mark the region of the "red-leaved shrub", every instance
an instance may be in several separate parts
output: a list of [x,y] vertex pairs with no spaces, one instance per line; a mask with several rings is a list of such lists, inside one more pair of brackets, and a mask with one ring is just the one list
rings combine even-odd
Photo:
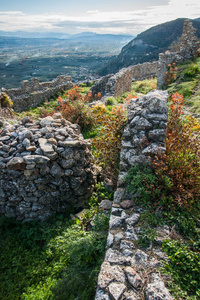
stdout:
[[182,109],[184,104],[183,95],[176,93],[171,97],[171,102],[169,114],[167,127],[166,150],[165,154],[159,154],[157,158],[154,162],[155,173],[162,177],[167,176],[171,181],[171,185],[170,192],[174,202],[181,206],[187,207],[189,209],[199,200],[200,192],[200,140],[198,135],[194,132],[191,120],[191,118],[189,123],[184,122],[182,116],[183,112]]

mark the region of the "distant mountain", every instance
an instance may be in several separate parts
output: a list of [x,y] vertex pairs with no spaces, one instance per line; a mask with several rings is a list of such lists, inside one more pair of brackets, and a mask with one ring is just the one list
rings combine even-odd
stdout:
[[0,29],[0,36],[3,37],[8,37],[27,38],[40,38],[45,39],[49,38],[52,39],[56,39],[79,40],[87,39],[94,40],[107,39],[118,40],[129,40],[133,38],[133,36],[129,35],[124,35],[104,34],[99,34],[91,32],[84,32],[77,34],[72,35],[63,33],[47,32],[34,32],[18,31],[14,32],[2,31]]
[[72,35],[63,33],[45,32],[35,32],[17,31],[13,32],[7,31],[1,31],[0,29],[0,36],[9,37],[27,38],[52,38],[63,39],[67,39],[71,37],[71,36]]
[[62,40],[46,38],[39,38],[41,39],[33,38],[26,38],[12,37],[0,36],[0,48],[9,47],[16,47],[16,48],[24,46],[39,46],[50,45],[58,43],[58,41],[62,41]]
[[134,37],[131,35],[125,35],[107,34],[100,34],[89,32],[84,32],[82,33],[73,35],[69,38],[72,40],[76,40],[74,39],[81,40],[88,39],[92,41],[92,40],[96,41],[105,40],[113,40],[118,41],[116,40],[122,41],[126,40],[130,40]]
[[200,22],[200,18],[196,18],[196,19],[193,20],[196,21]]
[[[119,69],[140,63],[156,60],[158,60],[159,53],[166,51],[173,41],[182,35],[184,20],[186,19],[182,18],[183,19],[178,19],[155,26],[145,31],[140,34],[126,45],[122,49],[120,54],[112,61],[107,65],[103,66],[98,72],[102,76],[107,74],[116,73]],[[200,37],[200,21],[193,21],[193,25],[197,30],[197,36]]]

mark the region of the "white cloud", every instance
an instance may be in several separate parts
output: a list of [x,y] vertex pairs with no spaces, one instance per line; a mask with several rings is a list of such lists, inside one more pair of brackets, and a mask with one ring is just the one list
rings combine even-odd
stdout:
[[87,30],[100,33],[123,33],[136,34],[158,24],[178,18],[195,18],[200,17],[200,5],[199,0],[174,0],[170,0],[168,5],[156,6],[148,7],[142,10],[129,11],[125,12],[116,11],[110,12],[95,10],[88,11],[78,16],[71,16],[73,15],[47,13],[43,14],[28,14],[18,11],[14,11],[0,12],[1,30],[12,31],[19,30],[34,31],[38,30],[45,31],[50,31],[71,33],[75,33]]
[[86,14],[94,14],[99,13],[99,10],[91,10],[86,12],[88,13]]

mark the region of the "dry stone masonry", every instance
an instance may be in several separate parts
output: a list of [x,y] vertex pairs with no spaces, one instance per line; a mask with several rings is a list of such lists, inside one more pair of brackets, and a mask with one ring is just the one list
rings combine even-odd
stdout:
[[146,62],[141,64],[133,65],[132,67],[133,75],[133,79],[136,80],[141,80],[149,78],[154,77],[157,75],[158,67],[158,62],[156,61],[152,61],[154,62]]
[[162,241],[169,236],[169,227],[156,228],[157,237],[148,249],[144,250],[139,248],[137,243],[139,231],[142,229],[138,223],[145,209],[134,205],[134,195],[127,194],[124,178],[127,173],[128,169],[138,163],[149,162],[149,156],[154,155],[158,150],[165,151],[165,132],[167,121],[167,102],[168,96],[167,92],[157,91],[153,91],[142,98],[132,99],[128,107],[128,123],[123,134],[121,157],[120,172],[118,182],[118,187],[114,196],[114,202],[112,206],[107,243],[107,249],[105,257],[98,279],[98,285],[95,300],[139,300],[144,299],[151,300],[160,299],[171,300],[173,299],[165,286],[164,282],[157,268],[162,265],[162,261],[167,259],[161,249]]
[[197,51],[200,46],[199,40],[195,34],[197,30],[193,27],[192,22],[192,21],[188,19],[189,20],[185,20],[183,28],[183,32],[180,41],[180,51],[182,55],[185,59],[191,59],[197,56],[198,51]]
[[78,208],[84,206],[87,199],[91,196],[96,179],[92,155],[90,149],[90,143],[83,139],[78,126],[71,123],[62,118],[61,114],[57,113],[52,117],[46,117],[34,123],[27,117],[17,124],[11,125],[7,123],[3,128],[0,137],[0,215],[4,215],[8,217],[13,217],[23,221],[36,220],[43,220],[54,213],[58,212],[62,212],[69,208]]
[[[166,91],[162,91],[154,90],[143,97],[131,100],[128,106],[128,123],[125,129],[123,134],[121,155],[120,160],[120,178],[125,176],[128,170],[136,164],[139,163],[145,163],[149,156],[153,155],[159,151],[165,151],[165,131],[167,123],[167,104],[168,94]],[[119,179],[118,185],[122,186],[121,185],[121,181]]]
[[13,102],[13,108],[14,110],[19,112],[24,110],[28,110],[31,107],[35,107],[41,104],[46,100],[53,96],[60,91],[69,89],[73,87],[70,76],[67,76],[61,75],[52,81],[48,82],[44,82],[40,83],[38,79],[33,77],[30,83],[27,79],[21,82],[21,87],[19,88],[11,89],[5,90],[7,89],[2,88],[2,91],[6,93],[10,97]]
[[166,51],[166,53],[160,53],[159,56],[158,66],[157,81],[157,88],[160,89],[165,85],[165,73],[167,69],[167,66],[171,63],[178,63],[193,59],[199,55],[199,50],[200,44],[197,37],[195,35],[196,29],[194,29],[191,21],[189,20],[185,20],[183,28],[183,32],[179,42],[179,51],[177,52],[172,52]]
[[115,75],[111,74],[103,77],[95,83],[95,85],[91,88],[93,96],[99,93],[100,92],[102,96],[116,96],[114,97],[120,96],[124,93],[130,91],[131,91],[131,87],[133,79],[134,80],[141,80],[155,76],[156,76],[158,68],[158,62],[154,62],[150,63],[148,62],[146,63],[131,66],[127,68],[122,69],[117,73]]

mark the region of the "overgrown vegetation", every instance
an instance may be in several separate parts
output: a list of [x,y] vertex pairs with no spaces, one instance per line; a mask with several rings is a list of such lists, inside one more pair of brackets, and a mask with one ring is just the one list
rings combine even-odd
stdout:
[[[41,299],[45,300],[54,299],[77,299],[86,300],[94,298],[97,277],[102,260],[104,255],[109,216],[98,211],[97,203],[101,200],[107,198],[111,198],[111,196],[105,189],[102,184],[98,184],[93,196],[90,200],[87,215],[83,219],[74,221],[69,219],[69,214],[55,216],[45,222],[39,223],[34,222],[24,223],[17,222],[11,219],[0,217],[0,232],[1,236],[0,245],[1,258],[0,271],[0,298],[6,300],[14,300],[21,299],[26,300]],[[93,220],[93,226],[90,231],[86,231],[87,223]]]
[[190,109],[190,111],[196,113],[200,113],[200,87],[199,83],[200,79],[200,58],[198,58],[193,61],[188,61],[179,65],[178,66],[177,75],[177,79],[172,83],[169,82],[168,91],[171,94],[178,92],[179,94],[183,94],[185,101],[186,105],[188,105]]
[[[200,266],[200,257],[199,253],[200,247],[199,217],[200,207],[199,199],[200,193],[200,142],[195,130],[199,130],[200,125],[195,119],[190,116],[185,119],[182,116],[183,100],[183,96],[176,93],[171,98],[171,102],[167,129],[166,152],[155,157],[152,167],[136,165],[134,168],[130,169],[126,178],[128,185],[128,191],[139,196],[134,200],[141,205],[146,206],[146,212],[141,220],[142,228],[139,238],[139,245],[142,247],[148,247],[154,236],[153,228],[158,226],[169,225],[175,233],[175,240],[167,241],[163,244],[163,249],[169,257],[169,261],[164,264],[163,272],[172,275],[172,284],[170,288],[176,299],[199,299],[200,286],[199,282]],[[179,234],[180,241],[176,241],[176,236]]]
[[147,79],[140,81],[135,81],[132,85],[132,90],[136,92],[137,93],[146,94],[152,90],[156,89],[157,82],[157,78],[152,78],[151,80]]
[[121,139],[126,120],[125,112],[121,106],[113,107],[111,112],[109,114],[106,110],[105,105],[99,104],[101,105],[96,105],[93,109],[93,114],[96,116],[97,124],[99,124],[99,133],[93,140],[94,154],[100,166],[102,166],[106,175],[106,176],[110,177],[115,182],[118,174],[119,159],[120,157],[121,143]]
[[176,296],[182,299],[199,299],[200,295],[200,285],[199,281],[200,267],[200,256],[198,252],[192,250],[190,245],[182,242],[174,240],[170,241],[169,240],[165,240],[162,247],[164,252],[165,251],[169,258],[169,263],[164,263],[163,273],[172,275],[173,281],[171,288]]
[[5,92],[1,92],[0,95],[0,108],[10,108],[13,104],[13,103],[10,98]]
[[[98,211],[98,204],[100,200],[113,198],[105,190],[100,182],[89,201],[89,205],[81,219],[74,221],[69,220],[69,215],[61,215],[39,224],[34,222],[21,224],[12,220],[1,218],[0,229],[2,237],[0,244],[1,257],[0,278],[0,299],[20,299],[24,300],[51,299],[87,300],[94,298],[96,279],[105,250],[106,232],[108,225],[109,215]],[[148,165],[142,167],[138,165],[131,169],[126,179],[130,193],[140,195],[133,200],[139,204],[145,206],[146,210],[141,219],[141,230],[138,234],[138,245],[142,248],[148,248],[155,237],[155,227],[167,225],[179,236],[179,240],[164,241],[163,249],[169,257],[169,261],[164,265],[163,272],[172,275],[172,283],[170,287],[175,299],[198,300],[200,291],[198,278],[200,259],[199,255],[200,237],[199,229],[200,163],[200,146],[198,134],[200,127],[199,121],[191,116],[183,117],[183,96],[176,93],[170,98],[166,146],[166,154],[158,154],[151,169]],[[121,143],[121,138],[126,120],[126,106],[130,99],[156,88],[156,78],[133,83],[131,93],[126,93],[116,99],[112,97],[107,100],[107,105],[101,104],[89,107],[89,103],[94,100],[88,86],[75,87],[39,107],[17,115],[23,118],[26,114],[35,119],[59,112],[70,122],[79,124],[84,138],[92,138],[92,150],[97,163],[102,167],[101,174],[112,179],[116,184]],[[194,63],[188,62],[176,70],[176,66],[169,67],[169,91],[181,92],[185,95],[187,104],[195,101],[194,107],[198,107],[198,88],[200,60],[198,58]],[[101,95],[95,95],[96,101]]]

